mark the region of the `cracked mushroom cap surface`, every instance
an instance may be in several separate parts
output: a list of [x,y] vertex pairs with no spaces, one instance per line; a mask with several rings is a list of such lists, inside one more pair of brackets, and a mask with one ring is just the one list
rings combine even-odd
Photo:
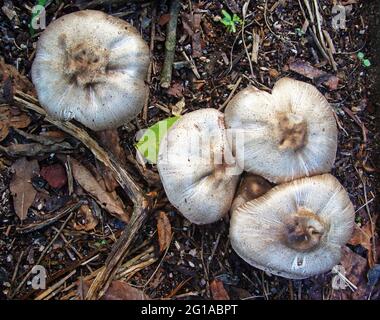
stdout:
[[322,94],[312,85],[288,78],[281,78],[275,85],[271,94],[252,87],[247,88],[238,93],[230,102],[225,111],[225,119],[227,127],[242,132],[244,137],[244,150],[235,150],[237,160],[244,166],[244,170],[260,175],[274,183],[288,182],[298,178],[329,172],[334,164],[337,147],[337,128],[332,108]]
[[224,216],[229,210],[239,179],[241,169],[236,166],[227,139],[223,114],[217,110],[209,108],[190,112],[181,117],[170,129],[160,144],[157,165],[160,176],[169,201],[191,222],[197,224],[206,224],[215,222]]
[[118,127],[132,119],[141,111],[148,91],[145,80],[149,64],[149,48],[135,28],[125,21],[96,10],[85,10],[68,14],[52,22],[42,34],[38,41],[36,55],[32,68],[32,79],[37,91],[40,103],[50,115],[57,119],[64,120],[74,119],[94,130],[100,130]]
[[354,208],[345,190],[335,177],[329,174],[325,174],[308,178],[304,178],[280,185],[272,189],[264,195],[241,206],[233,211],[230,226],[230,238],[232,247],[240,257],[253,266],[279,276],[292,279],[302,279],[329,271],[340,262],[342,248],[351,237],[354,224]]

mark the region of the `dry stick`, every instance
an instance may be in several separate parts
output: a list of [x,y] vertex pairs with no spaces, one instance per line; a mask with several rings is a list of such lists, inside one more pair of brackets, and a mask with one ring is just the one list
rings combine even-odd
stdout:
[[[50,248],[56,240],[65,227],[68,222],[71,218],[73,216],[74,212],[71,212],[71,213],[64,222],[59,230],[56,234],[43,251],[40,256],[35,265],[39,265],[46,254]],[[34,268],[30,268],[30,269],[22,280],[19,284],[15,290],[10,296],[11,300],[15,295],[21,288],[27,280],[31,274],[33,269]]]
[[311,27],[309,30],[312,37],[318,49],[322,55],[326,60],[330,61],[329,57],[324,48],[320,42],[316,34],[317,32],[315,25],[315,21],[314,16],[311,9],[310,4],[308,0],[304,0],[305,5],[307,9],[307,11],[309,15],[309,19],[307,19],[307,17],[300,0],[299,1],[299,5],[300,7],[305,20],[309,21]]
[[130,221],[126,228],[113,247],[105,263],[105,269],[100,273],[92,284],[86,296],[87,299],[97,299],[107,290],[116,272],[118,267],[122,262],[135,236],[145,220],[151,208],[152,201],[149,195],[145,195],[140,187],[135,182],[123,166],[111,155],[101,148],[97,142],[89,136],[87,132],[70,122],[63,122],[52,119],[46,115],[46,113],[38,104],[38,100],[17,90],[14,99],[14,103],[22,108],[32,110],[40,114],[45,116],[45,120],[79,140],[90,149],[97,159],[112,170],[115,178],[120,185],[134,204],[134,210]]
[[161,75],[161,79],[160,83],[162,88],[169,88],[170,86],[172,75],[172,68],[174,59],[176,43],[176,36],[177,22],[179,11],[181,6],[179,0],[172,0],[170,11],[170,19],[167,26],[167,30],[165,46],[165,59],[164,64]]
[[73,270],[73,271],[56,283],[48,289],[35,298],[35,300],[42,300],[44,299],[57,289],[67,280],[76,273],[76,270]]
[[[155,34],[156,16],[157,11],[155,3],[153,4],[154,6],[152,12],[151,28],[150,39],[150,54],[151,60],[149,66],[146,81],[149,86],[151,84],[151,80],[153,65],[153,58],[152,60],[153,55],[155,38]],[[149,90],[144,104],[143,113],[143,119],[145,123],[147,123],[148,115],[149,94]]]
[[318,31],[319,39],[322,46],[324,50],[328,55],[328,59],[334,70],[335,71],[337,71],[337,67],[331,51],[332,50],[331,46],[329,49],[327,48],[325,43],[325,39],[322,32],[321,21],[321,16],[320,14],[318,5],[317,0],[313,0],[315,14],[316,14],[317,27]]
[[86,201],[79,201],[75,203],[67,205],[67,206],[60,210],[50,214],[42,221],[36,223],[32,223],[21,227],[17,227],[16,230],[19,233],[23,234],[35,231],[43,228],[59,220],[69,213],[74,211],[80,208],[85,202]]
[[232,98],[235,92],[239,86],[241,81],[242,81],[242,76],[240,76],[234,85],[234,86],[225,102],[217,109],[219,110],[223,110]]
[[243,6],[243,13],[242,32],[242,40],[246,55],[248,60],[252,78],[254,78],[254,74],[253,67],[250,55],[248,51],[247,46],[245,40],[245,24],[247,7],[248,7],[250,0],[248,0]]
[[253,36],[253,45],[251,55],[251,61],[253,61],[256,65],[258,62],[258,57],[260,42],[260,37],[258,33],[256,31],[254,27],[252,32]]

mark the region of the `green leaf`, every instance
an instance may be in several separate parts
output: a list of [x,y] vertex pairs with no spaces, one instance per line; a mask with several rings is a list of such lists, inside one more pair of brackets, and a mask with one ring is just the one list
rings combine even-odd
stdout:
[[366,59],[365,59],[362,61],[364,66],[366,67],[370,67],[371,65],[371,64],[370,60]]
[[227,21],[232,21],[232,17],[231,16],[227,11],[223,10],[221,11],[224,17],[223,20],[225,19]]
[[141,155],[150,162],[156,164],[157,160],[159,145],[162,139],[168,130],[180,117],[176,116],[177,117],[171,117],[158,122],[148,128],[140,139],[135,146]]
[[229,20],[225,18],[224,17],[221,21],[224,25],[228,27],[229,26],[232,24],[232,21]]
[[360,60],[364,59],[364,55],[365,56],[363,52],[359,52],[357,55],[357,56]]
[[238,15],[236,14],[234,14],[233,17],[233,22],[240,24],[242,21]]

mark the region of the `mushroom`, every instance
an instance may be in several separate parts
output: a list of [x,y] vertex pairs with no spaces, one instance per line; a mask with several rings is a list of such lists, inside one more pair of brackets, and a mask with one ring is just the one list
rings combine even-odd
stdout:
[[244,141],[244,150],[234,150],[238,162],[242,164],[245,170],[259,175],[274,183],[288,182],[297,178],[329,172],[334,164],[337,147],[337,128],[332,108],[322,94],[312,85],[288,78],[284,78],[276,82],[271,94],[252,87],[242,90],[230,101],[225,111],[225,120],[227,127],[243,133]]
[[242,178],[237,191],[230,210],[232,213],[236,209],[242,205],[247,202],[255,199],[263,195],[271,189],[272,185],[266,180],[260,176],[245,172]]
[[229,210],[242,171],[236,165],[227,141],[227,135],[224,120],[224,115],[216,109],[207,108],[188,113],[181,117],[169,130],[160,143],[157,165],[160,176],[169,201],[191,222],[197,224],[206,224],[215,222],[224,216]]
[[147,73],[149,62],[149,51],[148,47],[135,28],[128,23],[120,19],[95,10],[86,10],[68,14],[51,23],[43,33],[38,41],[36,55],[32,68],[32,79],[37,91],[38,97],[41,104],[52,117],[62,120],[74,119],[94,130],[99,130],[115,128],[132,119],[141,111],[148,92],[148,88],[144,81]]
[[239,207],[232,214],[230,228],[230,238],[232,247],[240,257],[253,266],[279,276],[292,279],[302,279],[331,270],[340,261],[342,246],[350,239],[354,224],[354,208],[345,190],[335,177],[329,174],[324,174],[317,176],[304,178],[277,186],[262,196]]

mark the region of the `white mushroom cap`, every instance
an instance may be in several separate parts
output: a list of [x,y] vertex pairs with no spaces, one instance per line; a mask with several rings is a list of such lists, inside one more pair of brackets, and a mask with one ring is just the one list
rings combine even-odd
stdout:
[[252,87],[244,89],[231,100],[225,111],[225,119],[227,127],[238,130],[242,130],[244,138],[244,148],[243,152],[236,150],[236,156],[239,163],[244,163],[244,170],[260,175],[272,182],[277,183],[290,181],[297,178],[329,172],[334,164],[337,147],[337,128],[332,108],[322,94],[313,86],[306,83],[287,78],[283,78],[276,83],[271,94]]
[[340,261],[342,246],[350,239],[354,224],[354,208],[343,186],[330,173],[309,178],[303,178],[292,182],[277,186],[261,197],[246,203],[235,210],[232,214],[230,229],[231,244],[238,255],[251,265],[279,276],[294,279],[302,279],[331,270]]
[[32,79],[37,91],[39,100],[42,105],[51,116],[64,120],[75,119],[93,130],[100,130],[117,127],[136,117],[143,107],[148,88],[144,82],[149,64],[149,49],[137,30],[127,22],[99,11],[87,10],[72,13],[64,16],[51,23],[42,34],[38,42],[36,55],[32,68]]
[[224,216],[229,210],[238,182],[241,169],[236,166],[229,147],[224,122],[224,115],[216,109],[202,109],[185,114],[172,126],[160,144],[157,166],[165,191],[170,202],[190,221],[197,224],[205,224],[215,222]]

